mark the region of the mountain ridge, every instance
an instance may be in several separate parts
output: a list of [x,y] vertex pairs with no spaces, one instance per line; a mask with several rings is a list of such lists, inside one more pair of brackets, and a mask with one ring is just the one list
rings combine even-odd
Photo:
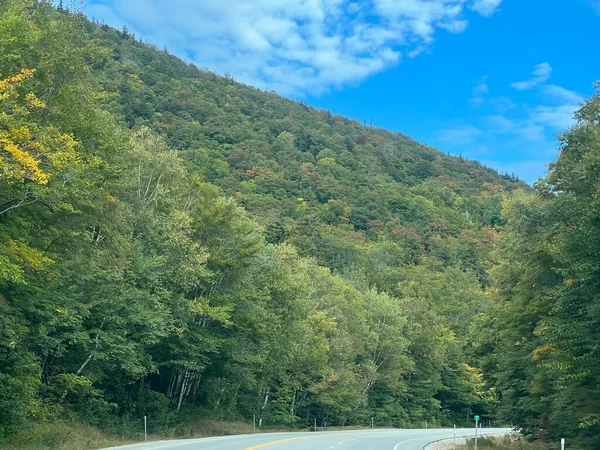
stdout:
[[[267,228],[286,229],[286,218],[297,219],[296,202],[299,197],[314,211],[329,203],[336,210],[351,207],[348,217],[340,213],[355,230],[372,240],[382,229],[373,230],[366,223],[383,222],[390,223],[399,216],[390,204],[372,200],[384,190],[394,189],[395,183],[416,190],[418,185],[439,183],[442,188],[469,197],[527,186],[511,176],[501,175],[477,162],[451,156],[418,142],[404,134],[362,125],[356,121],[286,99],[272,92],[264,92],[188,64],[169,54],[140,43],[133,37],[105,26],[90,24],[88,32],[93,38],[110,47],[114,57],[104,63],[101,73],[104,89],[115,91],[114,80],[119,80],[119,99],[111,108],[120,111],[127,126],[150,126],[165,137],[170,147],[180,151],[189,168],[222,188],[226,194],[234,197]],[[476,206],[471,212],[466,207],[462,214],[492,227],[498,220]],[[341,206],[339,200],[348,199],[350,190],[360,191],[355,200]],[[385,230],[389,233],[402,227],[398,224]],[[361,207],[370,204],[370,212]],[[329,265],[322,257],[319,262]]]

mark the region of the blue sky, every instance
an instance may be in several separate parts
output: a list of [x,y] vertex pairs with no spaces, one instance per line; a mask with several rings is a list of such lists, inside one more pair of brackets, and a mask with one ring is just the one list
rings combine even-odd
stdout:
[[222,73],[229,73],[237,80],[302,100],[314,106],[403,133],[439,149],[464,156],[533,182],[557,154],[557,135],[572,124],[572,114],[580,101],[592,94],[594,82],[600,79],[600,60],[596,55],[600,44],[600,0],[126,0],[87,0],[85,11],[90,16],[119,28],[125,25],[139,37],[200,66]]

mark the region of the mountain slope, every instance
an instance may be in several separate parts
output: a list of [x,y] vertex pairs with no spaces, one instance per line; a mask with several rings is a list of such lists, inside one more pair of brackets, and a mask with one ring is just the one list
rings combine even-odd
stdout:
[[486,303],[487,276],[503,192],[523,185],[471,161],[450,157],[401,135],[362,125],[200,70],[113,29],[92,23],[80,14],[56,10],[49,2],[10,0],[0,4],[0,220],[0,430],[3,436],[13,435],[26,423],[54,421],[64,416],[131,437],[143,415],[162,418],[149,424],[152,433],[187,433],[195,416],[247,421],[255,415],[264,425],[304,426],[314,420],[332,425],[365,424],[373,417],[378,425],[417,426],[424,422],[450,424],[468,420],[470,413],[491,414],[495,396],[485,388],[472,351],[471,319]]
[[[497,224],[501,193],[524,185],[511,176],[502,175],[476,162],[443,154],[404,135],[362,125],[352,120],[237,83],[230,78],[199,70],[166,53],[137,42],[133,37],[105,26],[89,25],[89,34],[110,49],[110,54],[97,69],[104,89],[115,93],[111,106],[129,127],[150,126],[165,137],[170,147],[179,150],[191,171],[222,187],[227,194],[233,196],[266,227],[268,240],[272,242],[291,241],[306,255],[315,256],[320,263],[341,270],[363,251],[357,247],[363,241],[396,241],[407,235],[427,250],[444,242],[446,252],[465,229],[472,231],[479,241],[489,241],[489,228]],[[473,268],[479,264],[455,252],[442,257]],[[399,242],[405,248],[405,262],[415,261],[422,257],[410,244]],[[476,267],[479,277],[486,284],[485,267]]]

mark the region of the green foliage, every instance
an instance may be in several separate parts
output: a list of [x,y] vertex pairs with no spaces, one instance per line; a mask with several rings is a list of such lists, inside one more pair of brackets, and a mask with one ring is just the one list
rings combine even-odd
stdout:
[[503,211],[506,227],[500,241],[499,262],[494,271],[497,289],[495,300],[482,323],[485,339],[481,344],[481,351],[487,354],[485,365],[500,396],[504,416],[518,423],[527,434],[550,438],[555,441],[565,436],[573,448],[596,448],[600,446],[600,398],[598,392],[600,367],[597,355],[600,325],[600,259],[600,223],[599,180],[597,175],[600,169],[600,96],[596,95],[583,104],[576,116],[578,123],[561,137],[562,147],[557,161],[551,165],[547,177],[535,186],[535,192],[530,194],[518,193],[506,201]]
[[[414,426],[426,420],[441,425],[468,421],[472,412],[488,413],[494,394],[486,389],[472,351],[471,322],[487,303],[488,276],[502,195],[521,184],[473,162],[447,156],[402,135],[368,127],[202,71],[111,28],[89,21],[79,13],[55,10],[48,1],[10,0],[0,3],[0,103],[0,259],[0,435],[13,435],[20,423],[38,424],[61,419],[84,422],[133,437],[143,415],[161,415],[161,425],[151,421],[151,433],[185,432],[191,420],[204,416],[246,421],[256,414],[262,426],[306,426],[314,418],[329,425],[360,425],[375,417],[379,425]],[[40,140],[46,148],[32,156]],[[595,419],[589,414],[583,423],[592,424]],[[61,439],[59,431],[48,439]]]

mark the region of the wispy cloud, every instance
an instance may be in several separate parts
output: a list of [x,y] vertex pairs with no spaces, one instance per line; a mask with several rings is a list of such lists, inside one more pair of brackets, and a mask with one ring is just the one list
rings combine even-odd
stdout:
[[483,76],[476,85],[473,89],[473,96],[470,100],[471,105],[478,106],[484,103],[484,96],[490,92],[490,90],[487,84],[487,76]]
[[540,88],[545,100],[544,104],[538,105],[531,110],[530,114],[533,121],[544,126],[549,127],[554,131],[563,131],[573,125],[574,121],[574,112],[578,109],[580,104],[585,99],[579,93],[554,85],[545,85]]
[[[534,89],[529,98],[538,100],[537,104],[520,103],[508,97],[492,97],[485,100],[486,108],[481,108],[482,114],[470,123],[454,124],[439,131],[437,136],[442,148],[446,147],[467,156],[486,159],[483,163],[502,171],[514,172],[527,181],[532,182],[542,175],[549,161],[556,156],[557,151],[556,134],[574,125],[574,113],[584,100],[582,94],[557,85],[548,83],[552,69],[547,62],[537,66],[530,80],[521,83],[529,89]],[[477,101],[483,104],[483,96],[489,92],[487,77],[483,77],[473,89],[473,95],[481,94],[471,99],[472,104]],[[486,154],[481,153],[482,148],[488,149]]]
[[230,73],[237,79],[263,88],[274,89],[284,94],[318,93],[355,83],[397,64],[405,57],[415,57],[432,45],[438,32],[462,33],[468,27],[468,6],[480,15],[489,16],[495,11],[501,0],[422,0],[285,0],[202,0],[90,0],[86,13],[117,27],[127,24],[131,31],[160,47],[165,46],[175,54],[219,73]]
[[475,0],[471,8],[476,11],[480,14],[486,17],[489,17],[494,14],[500,5],[503,0]]
[[549,84],[542,87],[542,91],[547,98],[560,102],[564,102],[576,105],[585,99],[578,93],[574,91],[566,89],[560,86],[554,85]]
[[511,87],[520,91],[527,90],[546,82],[549,79],[553,69],[548,62],[544,62],[535,66],[532,76],[529,80],[511,83]]
[[441,142],[449,144],[453,146],[469,144],[474,142],[479,137],[483,134],[482,130],[476,127],[469,125],[461,125],[444,129],[438,132],[438,138]]
[[504,114],[508,112],[517,108],[517,105],[511,98],[503,96],[498,96],[500,97],[495,97],[490,100],[490,102],[496,111],[501,114]]
[[545,132],[554,134],[558,131],[563,131],[574,124],[574,113],[579,107],[584,98],[581,94],[557,85],[549,84],[542,84],[539,88],[539,93],[542,101],[537,105],[533,106],[522,106],[521,108],[528,116],[527,123],[536,125],[531,129],[542,128]]
[[532,117],[535,122],[551,128],[558,132],[563,131],[572,126],[574,121],[574,112],[578,106],[568,103],[556,106],[552,106],[540,105],[534,108],[532,112]]
[[545,128],[543,126],[536,123],[532,119],[522,120],[510,119],[502,115],[491,115],[493,116],[488,116],[486,120],[492,132],[500,134],[507,134],[518,140],[522,140],[530,142],[538,142],[546,140]]
[[489,93],[489,88],[487,84],[487,80],[488,76],[485,76],[481,78],[479,82],[475,87],[473,91],[475,95],[483,95]]

